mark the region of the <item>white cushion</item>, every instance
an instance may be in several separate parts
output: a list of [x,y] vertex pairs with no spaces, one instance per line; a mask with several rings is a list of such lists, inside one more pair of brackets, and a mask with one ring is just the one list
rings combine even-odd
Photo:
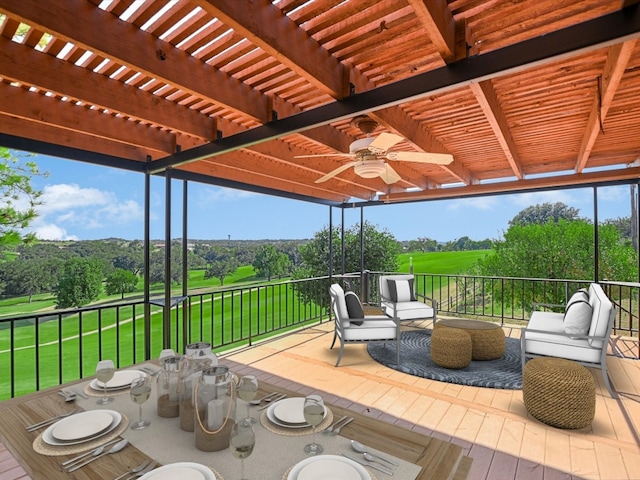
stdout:
[[578,300],[568,306],[564,316],[564,332],[571,335],[587,335],[591,325],[593,309],[590,303],[582,300]]
[[396,302],[408,302],[416,300],[413,288],[414,288],[414,278],[409,278],[411,279],[395,280],[391,279],[387,280],[388,287],[389,291],[389,300]]
[[565,308],[565,312],[567,311],[569,307],[575,303],[580,302],[589,302],[589,295],[587,290],[585,289],[580,289],[572,295]]
[[[593,311],[593,316],[588,334],[591,336],[595,336],[604,337],[607,333],[609,326],[610,318],[613,313],[613,305],[602,289],[600,285],[594,283],[589,286],[589,295],[590,301]],[[603,341],[590,339],[589,341],[592,346],[602,349]]]
[[410,274],[398,274],[396,275],[381,275],[378,280],[379,292],[381,300],[389,300],[390,296],[388,280],[413,280],[414,276]]
[[395,340],[397,336],[397,329],[394,321],[385,316],[367,316],[362,325],[355,328],[344,329],[341,333],[345,341],[374,340]]
[[[560,313],[535,311],[532,315],[524,334],[526,343],[525,350],[528,354],[532,354],[565,358],[570,360],[594,363],[600,363],[601,349],[591,345],[587,339],[575,339],[567,337],[564,331],[563,315]],[[540,330],[547,333],[542,333],[532,332],[529,330]]]
[[395,303],[393,302],[381,302],[381,308],[385,314],[399,319],[400,320],[412,320],[428,318],[433,318],[434,314],[433,308],[422,302],[418,301],[412,301],[410,302]]

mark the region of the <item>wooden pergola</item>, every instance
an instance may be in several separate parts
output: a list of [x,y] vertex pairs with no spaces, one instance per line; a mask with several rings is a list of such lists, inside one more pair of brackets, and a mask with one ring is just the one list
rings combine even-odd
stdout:
[[[636,181],[640,175],[640,103],[640,11],[635,0],[544,0],[517,2],[489,0],[146,0],[0,0],[0,145],[153,174],[170,173],[171,177],[239,188],[339,206],[349,203],[396,202]],[[390,131],[405,138],[393,150],[451,154],[454,161],[448,165],[390,161],[402,180],[388,184],[378,178],[361,178],[350,168],[324,183],[315,180],[352,159],[336,156],[296,158],[301,155],[347,153],[352,142],[364,136],[352,119],[365,115],[378,124],[372,135]]]

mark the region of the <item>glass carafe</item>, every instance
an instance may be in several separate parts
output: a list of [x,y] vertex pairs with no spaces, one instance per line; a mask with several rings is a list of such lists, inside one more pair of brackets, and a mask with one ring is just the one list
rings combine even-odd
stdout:
[[229,446],[231,430],[235,424],[235,384],[233,376],[226,366],[215,366],[204,369],[196,382],[194,393],[196,399],[195,432],[195,445],[199,450],[211,452],[224,449]]
[[181,365],[182,355],[166,356],[161,361],[162,368],[157,377],[157,413],[159,417],[170,418],[178,417],[179,413],[179,374]]
[[180,408],[179,406],[180,428],[185,431],[194,432],[194,399],[193,392],[196,380],[201,376],[201,372],[205,369],[217,365],[213,363],[212,358],[208,356],[194,357],[188,355],[183,358],[180,370],[179,390]]

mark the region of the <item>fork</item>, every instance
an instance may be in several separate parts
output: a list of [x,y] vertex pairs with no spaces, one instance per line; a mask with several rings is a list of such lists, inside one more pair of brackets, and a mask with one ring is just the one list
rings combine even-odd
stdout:
[[354,420],[354,417],[349,417],[345,422],[331,432],[332,435],[338,435],[343,427],[344,427]]
[[126,478],[126,480],[132,480],[132,479],[140,477],[151,471],[155,468],[158,463],[157,461],[152,461],[149,465],[142,470],[133,474]]
[[128,475],[134,474],[140,472],[146,468],[150,463],[152,461],[148,460],[145,460],[144,462],[137,466],[132,468],[128,471],[120,475],[113,480],[119,480]]

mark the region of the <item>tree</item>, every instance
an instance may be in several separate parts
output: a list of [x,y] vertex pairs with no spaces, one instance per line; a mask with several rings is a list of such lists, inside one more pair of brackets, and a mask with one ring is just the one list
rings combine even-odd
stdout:
[[204,279],[215,278],[219,278],[222,286],[224,283],[224,278],[228,276],[237,270],[239,266],[238,261],[233,250],[229,248],[220,247],[216,247],[210,249],[206,255],[207,267],[204,275]]
[[[165,280],[165,254],[164,249],[157,248],[150,252],[149,278],[151,283],[163,283]],[[179,285],[182,281],[182,249],[179,243],[174,243],[171,247],[171,282]]]
[[[293,271],[292,278],[297,279],[320,277],[341,272],[342,264],[341,260],[342,250],[340,244],[340,233],[337,228],[332,231],[333,245],[333,254],[332,259],[333,269],[330,273],[329,264],[330,259],[329,250],[329,229],[325,228],[315,234],[314,238],[300,248],[302,259],[302,265]],[[363,270],[380,271],[397,271],[397,258],[401,250],[401,244],[386,230],[378,231],[374,225],[365,221],[363,229],[364,243]],[[356,224],[350,228],[345,230],[345,272],[360,272],[361,268],[360,253],[360,225]],[[311,302],[317,295],[318,285],[314,285],[310,282],[294,285],[301,301]],[[329,280],[319,288],[324,292],[328,292]]]
[[26,295],[29,297],[29,303],[31,303],[33,295],[52,290],[59,280],[60,261],[54,258],[48,260],[43,258],[29,258],[23,259],[18,257],[15,261],[0,263],[0,278],[4,278],[5,284],[4,293],[17,296]]
[[41,175],[35,162],[24,162],[14,155],[6,147],[0,147],[0,246],[10,246],[34,241],[36,236],[32,233],[24,233],[24,229],[28,227],[37,215],[36,206],[41,204],[40,198],[43,193],[31,187],[31,178],[35,175]]
[[103,273],[102,264],[99,260],[80,258],[75,257],[65,262],[60,280],[55,290],[55,294],[58,308],[80,307],[88,304],[98,299],[102,286]]
[[135,292],[138,281],[138,277],[130,271],[121,268],[117,268],[109,274],[106,279],[105,288],[107,294],[111,295],[119,293],[123,299],[125,293]]
[[509,226],[535,224],[543,224],[552,221],[555,223],[562,219],[569,221],[578,219],[579,210],[568,206],[561,202],[557,202],[553,204],[548,203],[533,205],[519,212],[513,219],[509,221]]
[[269,282],[273,278],[271,277],[286,274],[291,265],[291,262],[288,255],[279,251],[272,245],[263,245],[258,250],[255,259],[252,264],[258,277],[266,277]]
[[[484,276],[499,276],[536,278],[590,280],[594,278],[594,225],[583,219],[571,221],[560,219],[557,223],[549,222],[541,224],[513,225],[505,232],[503,240],[495,241],[493,252],[478,262],[479,273]],[[599,269],[601,278],[617,281],[633,281],[637,276],[635,253],[632,248],[621,241],[619,231],[612,225],[600,225],[599,230]],[[513,302],[530,306],[533,301],[559,303],[565,299],[552,297],[532,298],[524,298],[522,292],[513,292]],[[555,296],[557,292],[548,293]]]

